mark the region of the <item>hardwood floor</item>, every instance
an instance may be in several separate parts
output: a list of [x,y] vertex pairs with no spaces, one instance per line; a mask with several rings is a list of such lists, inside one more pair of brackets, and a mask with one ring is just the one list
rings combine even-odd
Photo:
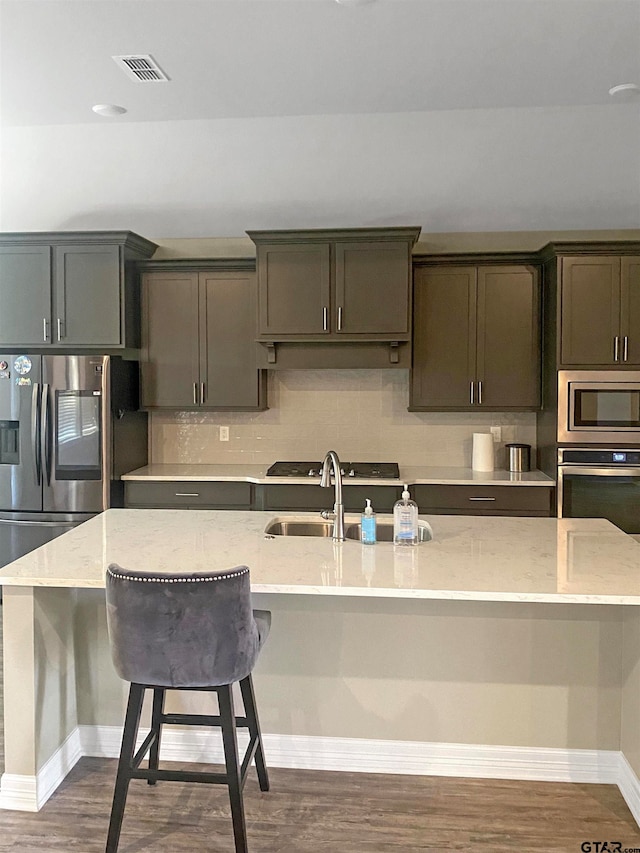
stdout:
[[[579,853],[583,841],[619,841],[622,848],[640,848],[640,833],[615,786],[478,780],[272,769],[272,791],[262,794],[254,778],[247,780],[245,802],[251,853],[386,853],[390,851],[470,851],[480,853]],[[154,788],[135,780],[130,787],[119,853],[146,851],[157,853],[233,853],[233,843],[226,788],[161,782]],[[104,850],[115,770],[115,760],[83,758],[39,814],[0,811],[0,852],[23,853],[73,851],[92,853]]]
[[[446,851],[468,851],[472,853],[580,853],[584,841],[620,842],[620,847],[640,850],[640,832],[616,786],[449,778],[270,769],[271,792],[260,793],[254,772],[249,776],[245,790],[245,807],[251,853],[408,853]],[[234,853],[227,788],[197,784],[160,783],[153,788],[140,781],[131,782],[118,853]],[[0,853],[103,853],[116,771],[116,760],[83,758],[39,813],[0,811]]]

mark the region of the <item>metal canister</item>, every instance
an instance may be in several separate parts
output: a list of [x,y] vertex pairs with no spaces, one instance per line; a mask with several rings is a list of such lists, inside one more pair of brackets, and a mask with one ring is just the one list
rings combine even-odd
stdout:
[[530,470],[531,450],[531,445],[519,443],[511,443],[506,445],[508,457],[508,471],[516,473],[527,472]]

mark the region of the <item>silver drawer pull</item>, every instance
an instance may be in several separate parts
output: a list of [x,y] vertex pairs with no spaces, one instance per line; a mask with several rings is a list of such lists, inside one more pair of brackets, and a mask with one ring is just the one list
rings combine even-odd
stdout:
[[201,495],[198,493],[175,493],[175,496],[181,496],[198,497]]
[[468,499],[471,501],[495,501],[497,497],[469,497]]
[[325,305],[325,307],[323,307],[323,331],[327,331],[328,329],[328,309]]

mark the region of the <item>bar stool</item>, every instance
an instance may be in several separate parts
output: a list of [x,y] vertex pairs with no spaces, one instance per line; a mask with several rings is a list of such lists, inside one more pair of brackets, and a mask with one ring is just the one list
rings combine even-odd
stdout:
[[[116,853],[118,845],[130,779],[146,779],[151,786],[158,780],[226,784],[229,791],[236,853],[248,853],[242,791],[250,764],[254,757],[260,790],[270,790],[255,702],[251,673],[270,628],[271,614],[267,611],[252,611],[249,568],[244,565],[218,573],[156,575],[128,570],[112,563],[106,573],[107,622],[113,663],[120,678],[130,683],[130,688],[105,853]],[[221,728],[225,760],[225,773],[168,770],[159,768],[159,754],[163,724],[177,725],[216,726]],[[166,689],[215,692],[218,698],[218,715],[168,714],[163,711]],[[151,730],[137,751],[135,747],[146,689],[153,690]],[[239,758],[236,730],[237,726],[249,728],[250,740],[242,762]],[[231,686],[239,681],[245,716],[236,716]],[[139,767],[149,752],[148,770]]]

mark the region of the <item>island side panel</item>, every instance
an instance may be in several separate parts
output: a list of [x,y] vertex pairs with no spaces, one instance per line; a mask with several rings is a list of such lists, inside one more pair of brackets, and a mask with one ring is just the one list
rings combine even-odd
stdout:
[[[636,776],[640,778],[640,617],[640,608],[625,608],[623,627],[623,664],[621,750]],[[640,822],[640,801],[636,818]]]
[[[615,606],[373,599],[265,594],[254,596],[254,606],[272,610],[272,630],[257,665],[254,678],[263,731],[271,735],[518,746],[537,748],[620,750],[620,724],[622,608]],[[102,591],[81,590],[79,596],[77,633],[85,638],[78,646],[78,704],[81,725],[122,726],[125,692],[110,663]],[[175,695],[171,700],[195,712],[194,697]]]
[[[80,756],[79,745],[74,739],[77,733],[75,654],[73,631],[73,615],[75,592],[69,589],[52,589],[25,587],[5,587],[3,591],[3,624],[5,765],[0,802],[6,808],[33,810],[40,808],[57,785],[60,773],[67,773]],[[52,776],[47,764],[52,758],[55,765]]]

